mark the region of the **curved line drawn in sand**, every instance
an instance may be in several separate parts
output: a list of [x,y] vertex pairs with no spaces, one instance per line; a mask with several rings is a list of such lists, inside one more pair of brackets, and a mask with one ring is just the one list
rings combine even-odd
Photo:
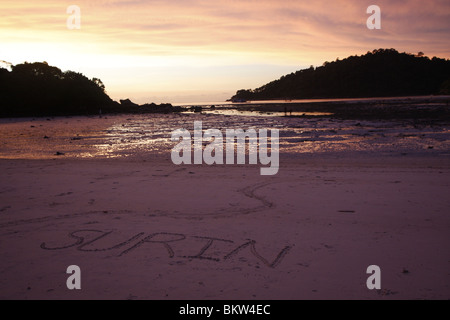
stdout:
[[239,209],[240,208],[228,208],[216,210],[210,213],[178,213],[175,215],[165,215],[175,219],[182,218],[195,219],[212,218],[210,217],[219,218],[224,218],[236,216],[241,215],[246,215],[258,212],[266,209],[270,209],[275,207],[275,203],[266,199],[267,198],[263,196],[257,195],[256,191],[273,184],[281,182],[271,181],[273,182],[268,182],[253,184],[237,190],[237,192],[242,193],[245,197],[259,201],[261,204],[255,207]]
[[58,220],[68,219],[81,217],[85,217],[89,215],[98,214],[108,216],[115,214],[131,214],[133,211],[125,210],[118,211],[96,211],[82,212],[70,214],[65,214],[41,217],[29,219],[25,219],[17,220],[6,222],[0,224],[0,228],[17,226],[29,224],[34,224]]
[[[260,183],[250,185],[236,191],[241,193],[246,197],[260,201],[261,205],[250,208],[241,209],[237,208],[229,208],[216,210],[210,213],[181,213],[183,212],[161,214],[157,212],[150,212],[152,216],[161,216],[179,219],[198,219],[200,220],[204,218],[224,218],[239,215],[245,215],[258,212],[267,209],[275,208],[275,204],[271,201],[267,200],[264,196],[260,196],[256,194],[258,190],[272,184],[279,183],[274,181],[270,182]],[[8,222],[0,223],[0,228],[18,226],[28,224],[33,224],[51,221],[84,217],[88,215],[93,215],[97,214],[109,217],[115,214],[133,214],[133,211],[129,210],[121,210],[117,211],[95,211],[81,212],[70,214],[65,214],[41,217],[29,219],[14,220]]]
[[[216,242],[234,244],[234,240],[222,239],[213,237],[199,236],[191,236],[179,233],[170,233],[166,232],[152,233],[143,238],[141,237],[146,233],[141,232],[134,235],[128,239],[113,246],[102,248],[85,249],[89,246],[102,239],[112,235],[114,231],[106,231],[91,229],[85,229],[83,230],[76,230],[68,234],[69,238],[76,239],[73,243],[56,247],[49,247],[46,242],[42,242],[40,247],[45,250],[62,250],[74,247],[79,251],[90,252],[103,252],[118,249],[127,245],[141,238],[142,239],[135,243],[131,246],[118,254],[117,257],[121,257],[137,249],[146,243],[159,244],[165,248],[168,254],[169,258],[174,258],[176,250],[176,243],[190,239],[198,239],[207,241],[200,249],[198,253],[194,255],[177,255],[178,258],[206,260],[214,261],[218,262],[230,259],[235,256],[245,248],[250,247],[250,253],[265,265],[270,268],[276,268],[293,247],[295,245],[290,245],[286,246],[280,251],[272,262],[263,257],[256,249],[256,241],[248,238],[245,243],[238,246],[231,251],[227,250],[225,254],[221,253],[219,257],[205,256],[206,251]],[[89,233],[100,234],[91,240],[85,241],[87,236],[81,236],[80,233]]]
[[262,202],[263,206],[257,207],[259,208],[261,207],[266,208],[270,208],[274,207],[274,203],[270,201],[268,201],[265,197],[256,195],[256,191],[262,188],[275,183],[277,182],[268,182],[264,183],[261,183],[253,185],[251,185],[237,191],[241,191],[244,195],[250,198],[258,200]]

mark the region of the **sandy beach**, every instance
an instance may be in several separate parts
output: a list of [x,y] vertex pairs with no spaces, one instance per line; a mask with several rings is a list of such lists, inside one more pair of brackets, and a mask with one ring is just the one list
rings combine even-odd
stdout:
[[[401,129],[398,123],[274,118],[263,122],[281,129],[280,170],[275,176],[260,176],[259,165],[174,165],[170,159],[170,130],[179,127],[190,128],[197,117],[215,124],[221,129],[240,123],[238,118],[195,115],[190,116],[164,115],[166,128],[145,122],[138,116],[120,116],[103,119],[76,117],[68,118],[4,119],[0,125],[0,299],[288,299],[450,299],[450,240],[449,189],[450,165],[448,127],[415,126],[407,123]],[[77,264],[81,270],[81,290],[68,290],[66,268]],[[368,290],[366,268],[377,264],[381,270],[381,290]],[[253,118],[244,125],[259,126],[262,120]]]

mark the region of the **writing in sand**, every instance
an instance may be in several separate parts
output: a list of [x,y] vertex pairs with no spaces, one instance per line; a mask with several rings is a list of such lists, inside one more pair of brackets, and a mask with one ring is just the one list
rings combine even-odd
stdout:
[[76,230],[68,233],[71,242],[57,246],[45,242],[41,243],[40,247],[45,250],[62,250],[76,247],[75,248],[80,251],[91,252],[102,252],[115,250],[119,251],[118,256],[120,257],[131,253],[150,245],[155,246],[163,247],[167,253],[169,258],[197,259],[215,261],[217,262],[233,258],[235,255],[249,253],[268,267],[273,268],[280,264],[283,259],[293,246],[291,245],[286,246],[279,251],[273,260],[269,260],[256,250],[256,240],[248,239],[238,243],[232,240],[212,237],[163,232],[146,234],[145,232],[140,232],[131,236],[116,244],[112,244],[114,231],[106,231],[90,229],[84,229],[82,230]]

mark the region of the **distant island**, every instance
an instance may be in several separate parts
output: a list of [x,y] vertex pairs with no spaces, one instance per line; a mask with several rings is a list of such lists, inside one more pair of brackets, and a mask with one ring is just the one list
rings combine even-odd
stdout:
[[153,103],[141,105],[134,104],[128,99],[123,100],[119,103],[111,99],[106,93],[104,84],[97,78],[90,79],[80,73],[69,71],[62,72],[59,68],[50,65],[46,62],[40,62],[11,65],[11,71],[0,67],[0,117],[46,116],[69,115],[91,115],[113,113],[143,113],[162,112],[167,113],[181,110],[169,104],[157,105]]
[[405,53],[400,53],[394,49],[378,49],[361,56],[351,56],[342,60],[338,60],[331,62],[324,62],[322,66],[305,69],[283,76],[279,79],[266,84],[256,89],[240,90],[229,101],[236,102],[268,100],[347,98],[391,97],[410,96],[437,95],[450,94],[450,60],[434,57],[430,59],[420,52],[416,55]]

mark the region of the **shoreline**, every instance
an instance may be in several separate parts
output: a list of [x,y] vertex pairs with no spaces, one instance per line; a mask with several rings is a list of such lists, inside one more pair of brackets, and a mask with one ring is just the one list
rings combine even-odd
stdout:
[[23,159],[86,158],[132,158],[142,160],[160,157],[170,158],[172,148],[176,145],[177,141],[171,141],[171,133],[177,129],[185,129],[192,133],[194,121],[201,121],[204,129],[216,128],[221,130],[241,128],[245,130],[252,128],[278,129],[280,138],[280,155],[285,159],[301,156],[310,157],[345,157],[348,152],[351,156],[402,155],[416,154],[431,155],[448,155],[450,148],[450,122],[420,122],[408,120],[354,120],[278,117],[197,114],[156,114],[149,117],[142,115],[119,115],[103,117],[82,117],[30,118],[0,120],[0,158]]
[[[383,97],[361,98],[281,100],[269,100],[241,102],[234,103],[229,101],[221,103],[197,103],[161,104],[160,106],[153,104],[135,105],[130,101],[131,105],[121,106],[122,110],[117,109],[114,111],[101,114],[72,114],[44,115],[26,115],[14,117],[0,117],[0,123],[9,119],[33,119],[63,117],[89,117],[94,118],[99,117],[135,115],[183,114],[191,112],[195,113],[226,110],[237,110],[235,111],[286,113],[286,116],[289,112],[306,113],[303,117],[324,118],[374,120],[399,120],[404,119],[419,120],[450,121],[450,95],[440,96]],[[318,115],[307,115],[314,112]]]

